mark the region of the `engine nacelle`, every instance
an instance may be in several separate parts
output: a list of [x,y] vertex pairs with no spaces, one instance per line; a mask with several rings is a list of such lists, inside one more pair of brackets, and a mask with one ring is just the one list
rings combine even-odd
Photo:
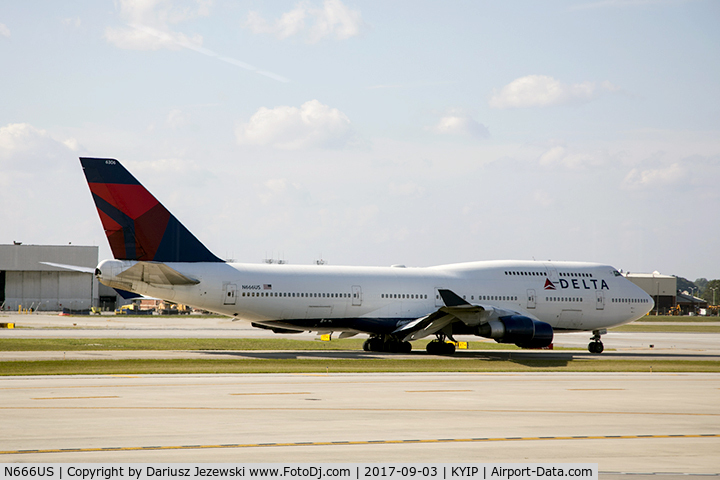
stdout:
[[527,317],[519,315],[501,317],[497,320],[492,320],[477,327],[475,334],[483,337],[495,339],[499,343],[513,343],[522,348],[542,348],[551,344],[553,339],[553,331],[552,326],[545,322],[537,321]]

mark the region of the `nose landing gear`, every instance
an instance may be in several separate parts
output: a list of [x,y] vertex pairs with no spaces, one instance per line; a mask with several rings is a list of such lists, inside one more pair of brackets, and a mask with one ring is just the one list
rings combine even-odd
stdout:
[[603,352],[604,348],[603,344],[601,340],[601,335],[606,334],[607,330],[604,329],[600,330],[593,330],[593,335],[590,339],[591,341],[588,345],[588,349],[590,353],[599,354]]

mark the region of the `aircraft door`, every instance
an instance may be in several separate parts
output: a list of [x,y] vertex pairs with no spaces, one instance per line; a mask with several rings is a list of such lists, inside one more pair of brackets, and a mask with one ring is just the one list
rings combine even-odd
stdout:
[[536,307],[536,293],[534,289],[528,289],[527,292],[527,308],[530,309],[535,309]]
[[351,287],[352,289],[352,305],[355,306],[361,306],[362,302],[362,293],[361,286],[360,286],[355,285]]
[[224,298],[223,305],[236,305],[237,288],[235,284],[226,283],[223,290],[224,292]]
[[545,264],[548,276],[551,282],[556,283],[559,281],[559,277],[556,268],[551,264]]
[[602,290],[596,290],[596,310],[604,310],[604,294]]

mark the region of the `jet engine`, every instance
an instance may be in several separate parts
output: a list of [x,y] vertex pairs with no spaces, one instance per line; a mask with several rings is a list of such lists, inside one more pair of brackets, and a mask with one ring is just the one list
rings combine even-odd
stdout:
[[553,331],[552,326],[547,323],[531,319],[531,318],[519,315],[515,315],[503,317],[484,323],[477,327],[475,335],[494,339],[499,343],[513,343],[519,347],[524,348],[542,348],[551,344],[553,339]]

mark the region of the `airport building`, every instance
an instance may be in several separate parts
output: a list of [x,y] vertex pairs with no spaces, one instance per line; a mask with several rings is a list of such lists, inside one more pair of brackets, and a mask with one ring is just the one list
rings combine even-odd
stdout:
[[83,273],[40,263],[45,262],[85,267],[93,269],[97,266],[99,249],[95,246],[80,246],[68,245],[54,246],[12,244],[14,245],[0,245],[0,310],[32,309],[34,311],[86,310],[102,304],[101,298],[108,308],[115,308],[116,294],[113,290],[99,284],[92,273]]
[[668,314],[677,304],[677,279],[675,276],[663,275],[656,271],[648,274],[644,273],[628,273],[624,276],[632,282],[641,288],[652,297],[655,303],[655,308],[649,313],[652,315],[657,313],[662,314]]

